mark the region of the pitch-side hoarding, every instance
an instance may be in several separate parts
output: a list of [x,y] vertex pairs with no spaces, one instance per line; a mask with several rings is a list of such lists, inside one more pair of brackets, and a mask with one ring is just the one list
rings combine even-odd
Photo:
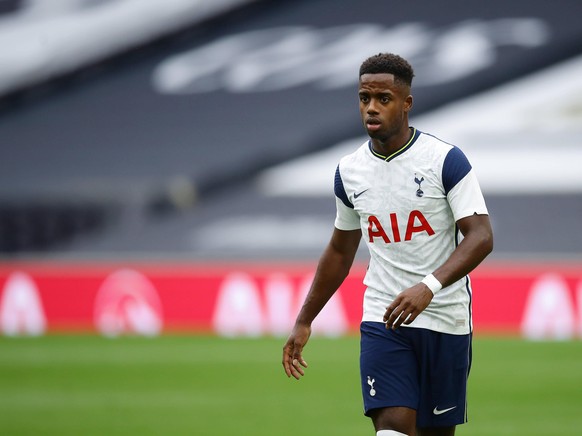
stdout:
[[[194,333],[215,334],[229,337],[270,335],[283,336],[288,333],[311,282],[315,265],[286,263],[272,264],[96,264],[13,264],[0,267],[0,329],[4,335],[40,335],[50,333],[91,332],[113,337],[124,334],[154,336],[165,333]],[[519,263],[501,264],[487,263],[472,273],[474,330],[476,334],[511,334],[533,339],[559,339],[582,338],[582,269],[580,265],[563,265]],[[350,275],[314,323],[314,334],[333,336],[356,333],[360,322],[365,265],[354,265]]]

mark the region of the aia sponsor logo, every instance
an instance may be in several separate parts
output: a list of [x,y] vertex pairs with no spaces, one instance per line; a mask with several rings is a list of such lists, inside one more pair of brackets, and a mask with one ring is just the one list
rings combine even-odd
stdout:
[[12,336],[22,335],[35,336],[42,335],[46,329],[46,318],[37,286],[31,277],[27,273],[15,271],[9,276],[6,281],[0,302],[0,329],[5,335]]
[[161,333],[163,326],[163,317],[161,301],[156,290],[147,277],[137,271],[126,269],[115,272],[108,276],[97,293],[94,310],[94,320],[97,330],[104,335],[112,337],[128,333],[149,336],[155,336]]
[[[244,336],[255,337],[263,335],[286,336],[292,328],[296,317],[310,288],[313,278],[311,274],[304,277],[297,283],[285,274],[274,273],[259,281],[251,275],[243,272],[234,272],[227,275],[220,286],[212,318],[213,330],[221,336],[232,337]],[[312,328],[313,334],[333,337],[340,336],[348,332],[349,324],[343,301],[338,291],[327,303],[313,323]]]
[[386,226],[391,232],[391,236],[389,236],[385,227],[377,216],[371,214],[368,218],[368,234],[370,243],[374,243],[376,238],[381,238],[386,244],[394,242],[410,241],[415,233],[425,233],[429,236],[435,235],[435,232],[424,215],[419,210],[414,210],[410,212],[406,222],[406,227],[404,233],[404,239],[402,239],[398,217],[396,213],[390,213],[390,227]]
[[528,294],[521,323],[521,330],[524,337],[533,340],[545,340],[549,339],[560,340],[570,340],[577,336],[582,338],[582,280],[579,281],[575,289],[571,287],[565,278],[558,274],[552,273],[547,273],[540,276],[533,284]]

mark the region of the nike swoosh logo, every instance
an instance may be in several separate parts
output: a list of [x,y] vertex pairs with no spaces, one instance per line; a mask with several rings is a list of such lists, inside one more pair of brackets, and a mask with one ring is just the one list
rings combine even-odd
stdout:
[[456,408],[456,406],[449,408],[441,410],[438,410],[438,406],[434,408],[433,413],[435,415],[440,415],[450,411]]
[[365,190],[358,193],[356,193],[354,194],[354,198],[356,199],[368,190],[369,188]]

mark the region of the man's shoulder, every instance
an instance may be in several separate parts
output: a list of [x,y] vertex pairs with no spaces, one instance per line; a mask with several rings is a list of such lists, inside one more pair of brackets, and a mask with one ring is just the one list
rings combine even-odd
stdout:
[[418,131],[420,132],[419,139],[419,143],[439,148],[443,150],[449,150],[457,146],[441,138],[434,134],[422,131]]
[[367,140],[363,143],[352,152],[342,157],[339,162],[340,168],[345,168],[360,165],[366,158],[368,152],[369,144],[369,140]]

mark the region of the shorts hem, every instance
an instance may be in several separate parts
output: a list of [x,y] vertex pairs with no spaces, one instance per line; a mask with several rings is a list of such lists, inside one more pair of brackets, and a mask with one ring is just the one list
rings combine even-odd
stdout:
[[417,407],[415,406],[399,404],[389,404],[387,405],[381,405],[368,408],[364,408],[364,415],[368,417],[370,417],[370,413],[372,410],[388,408],[397,407],[402,407],[410,409],[417,411]]

